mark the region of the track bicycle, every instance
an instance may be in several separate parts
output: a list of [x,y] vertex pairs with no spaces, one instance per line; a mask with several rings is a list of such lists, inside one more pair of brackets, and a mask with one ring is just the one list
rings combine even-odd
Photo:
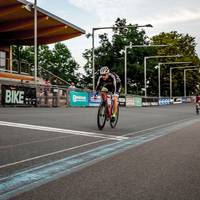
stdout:
[[200,102],[197,102],[196,105],[196,114],[199,115],[200,106]]
[[114,102],[112,93],[109,93],[107,88],[103,87],[101,91],[101,94],[102,100],[98,109],[97,119],[97,123],[99,130],[102,130],[104,128],[106,121],[110,121],[110,124],[111,128],[115,128],[117,124],[119,115],[119,107],[118,105],[116,116],[114,120],[112,120],[112,116],[114,108]]

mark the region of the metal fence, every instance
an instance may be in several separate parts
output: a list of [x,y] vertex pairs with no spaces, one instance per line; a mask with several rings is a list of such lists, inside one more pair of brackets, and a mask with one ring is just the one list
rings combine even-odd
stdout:
[[[76,88],[69,88],[68,86],[58,85],[45,84],[43,85],[37,85],[36,90],[36,101],[33,105],[33,103],[27,104],[27,106],[48,107],[59,107],[74,106],[78,106],[79,99],[82,104],[83,96],[80,95],[87,93],[88,95],[87,99],[88,103],[87,107],[88,106],[94,106],[99,105],[92,101],[92,92],[87,90],[87,91]],[[160,98],[156,97],[149,97],[145,98],[140,96],[129,95],[125,98],[124,96],[120,96],[119,101],[120,106],[139,107],[159,106],[172,104],[185,103],[194,102],[195,98],[196,97],[175,97],[170,99],[169,97],[164,97]],[[28,84],[17,82],[12,82],[6,83],[0,82],[0,106],[2,106],[2,94],[1,85],[10,85],[14,87],[15,86],[35,88],[35,85]],[[76,105],[73,105],[70,101],[70,96],[72,101],[74,95],[75,97]],[[74,91],[73,93],[70,91]],[[82,92],[84,93],[79,93]],[[17,106],[19,105],[14,105]]]

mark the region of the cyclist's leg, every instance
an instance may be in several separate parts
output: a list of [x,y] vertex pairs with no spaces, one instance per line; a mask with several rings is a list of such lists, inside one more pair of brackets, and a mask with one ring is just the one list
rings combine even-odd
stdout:
[[119,93],[115,93],[113,96],[113,105],[114,103],[113,108],[113,113],[112,117],[115,118],[118,111],[118,103]]
[[118,110],[118,97],[115,93],[114,96],[114,105],[113,114],[116,114]]

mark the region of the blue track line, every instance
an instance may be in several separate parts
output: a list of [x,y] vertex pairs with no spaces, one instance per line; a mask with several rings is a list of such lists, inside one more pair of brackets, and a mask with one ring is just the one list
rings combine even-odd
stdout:
[[156,139],[167,134],[171,132],[193,124],[194,123],[199,121],[199,119],[193,119],[181,123],[163,128],[159,130],[155,130],[142,135],[141,135],[128,139],[101,146],[91,150],[75,155],[56,161],[40,166],[27,170],[21,172],[15,173],[7,177],[0,179],[0,200],[8,199],[21,193],[27,191],[44,184],[57,179],[61,177],[71,173],[81,168],[92,164],[109,157],[115,155],[119,153],[143,144]]

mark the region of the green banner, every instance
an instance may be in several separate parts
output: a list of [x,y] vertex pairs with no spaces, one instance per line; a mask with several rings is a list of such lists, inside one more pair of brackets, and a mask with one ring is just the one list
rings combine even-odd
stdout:
[[133,98],[134,100],[134,106],[141,107],[142,105],[142,98],[140,97],[135,97]]
[[88,93],[86,92],[70,91],[70,106],[88,106],[89,103],[88,98]]

